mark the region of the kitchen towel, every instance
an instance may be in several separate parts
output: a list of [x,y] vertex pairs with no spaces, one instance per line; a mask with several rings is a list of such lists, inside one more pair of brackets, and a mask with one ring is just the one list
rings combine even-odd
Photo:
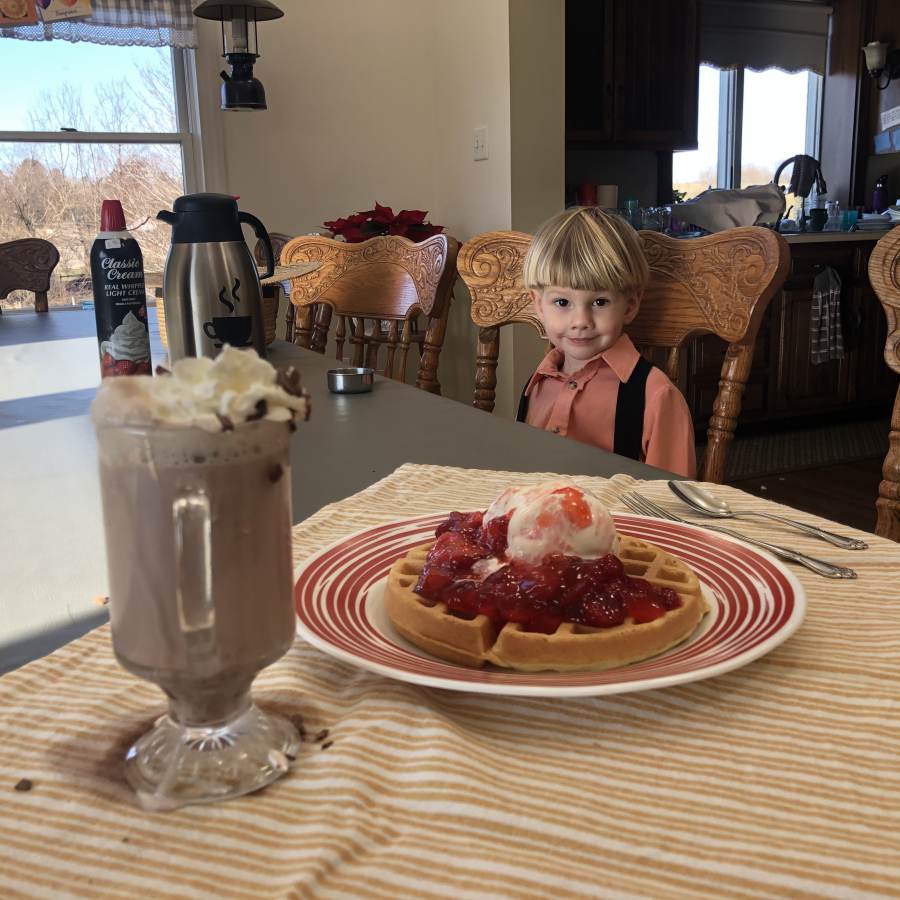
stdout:
[[831,267],[825,266],[814,279],[812,306],[810,321],[810,358],[813,365],[844,357],[844,349],[841,319],[841,281],[837,272]]

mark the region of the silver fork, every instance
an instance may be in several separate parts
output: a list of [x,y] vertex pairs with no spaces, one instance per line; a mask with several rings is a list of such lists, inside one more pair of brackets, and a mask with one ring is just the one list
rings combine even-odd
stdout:
[[783,559],[800,564],[822,576],[831,578],[846,579],[856,578],[857,574],[854,570],[827,562],[784,547],[748,537],[729,528],[710,524],[689,522],[677,516],[645,497],[635,492],[629,492],[622,495],[620,499],[631,510],[636,513],[653,517],[696,526],[733,536],[745,542],[762,548]]

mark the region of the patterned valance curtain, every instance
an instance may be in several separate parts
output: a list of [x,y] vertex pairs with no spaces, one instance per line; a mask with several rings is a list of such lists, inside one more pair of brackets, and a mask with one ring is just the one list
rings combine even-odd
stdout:
[[184,48],[195,48],[197,44],[191,0],[92,0],[92,13],[88,18],[73,19],[45,24],[24,25],[0,29],[0,36],[35,41],[54,39],[110,45],[170,46]]
[[700,61],[722,69],[741,68],[760,70],[773,67],[787,71],[810,70],[824,75],[831,5],[817,0],[700,0]]

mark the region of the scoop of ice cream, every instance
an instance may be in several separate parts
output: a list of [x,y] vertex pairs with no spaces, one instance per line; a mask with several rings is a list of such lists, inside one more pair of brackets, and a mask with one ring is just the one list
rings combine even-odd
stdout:
[[491,504],[484,516],[485,526],[492,519],[510,514],[507,556],[530,563],[539,563],[547,554],[562,554],[586,558],[598,558],[618,550],[618,539],[612,518],[604,505],[596,496],[580,488],[567,478],[529,487],[514,487],[505,491]]
[[309,416],[307,394],[299,386],[299,377],[293,370],[279,372],[252,350],[239,350],[226,346],[217,358],[185,358],[175,363],[170,374],[103,380],[92,406],[92,417],[97,424],[182,427],[195,427],[210,431],[220,431],[261,419],[284,422]]
[[112,357],[117,361],[128,360],[136,362],[150,359],[150,349],[148,328],[132,312],[128,312],[113,332],[108,343],[108,349]]

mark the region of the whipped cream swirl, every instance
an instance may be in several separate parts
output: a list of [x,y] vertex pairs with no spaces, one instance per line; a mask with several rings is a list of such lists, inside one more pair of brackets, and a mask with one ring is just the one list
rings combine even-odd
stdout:
[[124,425],[198,428],[211,432],[229,430],[260,419],[283,422],[307,418],[309,412],[308,395],[299,386],[299,375],[292,369],[281,373],[251,350],[239,350],[226,346],[217,358],[185,358],[175,363],[170,374],[103,380],[92,406],[92,417],[97,425]]
[[113,332],[105,347],[115,360],[145,361],[150,359],[150,349],[148,328],[132,312],[128,312]]

